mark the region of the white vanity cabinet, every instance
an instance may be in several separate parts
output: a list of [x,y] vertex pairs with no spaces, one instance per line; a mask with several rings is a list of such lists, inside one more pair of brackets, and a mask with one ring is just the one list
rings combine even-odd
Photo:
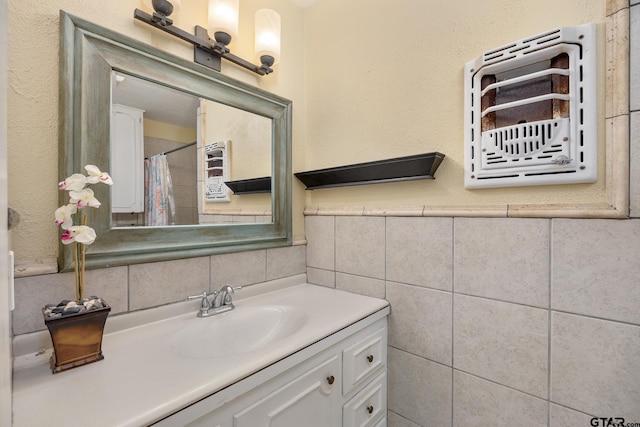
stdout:
[[303,425],[307,427],[386,427],[387,365],[387,321],[385,317],[367,325],[363,320],[292,355],[160,421],[156,426],[223,427],[299,427]]

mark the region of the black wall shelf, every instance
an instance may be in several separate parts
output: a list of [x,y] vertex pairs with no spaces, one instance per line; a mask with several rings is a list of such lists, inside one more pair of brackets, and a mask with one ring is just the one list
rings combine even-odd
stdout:
[[267,193],[271,193],[271,177],[260,177],[262,178],[257,178],[242,180],[230,181],[224,183],[237,195],[244,194]]
[[401,181],[423,179],[434,179],[435,173],[445,156],[444,154],[437,152],[409,156],[336,167],[304,172],[298,172],[294,174],[297,178],[305,184],[308,190],[325,188]]

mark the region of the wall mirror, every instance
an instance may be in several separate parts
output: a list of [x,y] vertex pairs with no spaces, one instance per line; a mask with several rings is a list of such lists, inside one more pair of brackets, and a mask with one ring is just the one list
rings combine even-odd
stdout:
[[[112,226],[116,227],[270,222],[272,201],[270,189],[272,136],[271,119],[208,99],[183,92],[121,72],[112,71],[111,148],[111,174],[115,181],[111,189]],[[246,182],[262,178],[264,186],[247,188]]]
[[[84,172],[83,165],[93,164],[114,174],[115,187],[95,186],[96,196],[102,203],[100,209],[87,209],[88,223],[97,230],[98,238],[87,249],[86,267],[103,267],[192,257],[220,253],[291,245],[291,101],[226,76],[61,11],[60,147],[59,168],[61,180],[75,172]],[[131,199],[140,204],[140,193],[145,193],[144,163],[157,155],[172,156],[171,152],[186,158],[187,164],[174,166],[172,173],[173,191],[177,206],[175,217],[163,224],[145,220],[145,207],[130,208]],[[125,119],[120,123],[113,117],[120,107],[141,111],[141,121],[148,129],[142,132],[142,152],[133,155],[127,145],[118,144],[132,134],[133,121]],[[252,181],[257,179],[269,188],[257,192],[224,186],[225,191],[219,191],[219,183]],[[61,245],[59,261],[61,272],[73,268],[72,248]],[[173,108],[163,119],[156,107],[163,103],[160,93],[174,94],[168,102]],[[126,94],[127,85],[145,86],[131,90],[136,101]],[[67,203],[66,194],[60,193],[61,203]],[[129,174],[134,168],[138,175]]]

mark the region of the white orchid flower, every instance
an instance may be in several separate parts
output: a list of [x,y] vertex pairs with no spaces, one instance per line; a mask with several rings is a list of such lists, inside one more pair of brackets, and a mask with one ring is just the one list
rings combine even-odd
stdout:
[[93,184],[100,182],[109,185],[113,184],[112,178],[110,176],[107,172],[102,172],[97,166],[93,165],[86,165],[85,170],[87,171],[88,175],[87,179],[88,183]]
[[80,191],[69,191],[70,199],[70,203],[77,204],[78,209],[81,209],[88,206],[98,208],[101,204],[94,196],[94,191],[88,188],[85,188]]
[[67,178],[63,181],[58,184],[59,190],[80,191],[86,186],[87,182],[87,177],[81,174],[76,173]]
[[58,208],[55,212],[55,221],[56,225],[60,225],[62,229],[66,230],[70,228],[73,224],[73,219],[72,215],[77,213],[77,204],[69,204]]
[[90,227],[81,225],[79,226],[72,226],[64,232],[61,236],[61,240],[63,244],[69,244],[75,242],[87,245],[92,244],[95,240],[97,236],[95,230]]

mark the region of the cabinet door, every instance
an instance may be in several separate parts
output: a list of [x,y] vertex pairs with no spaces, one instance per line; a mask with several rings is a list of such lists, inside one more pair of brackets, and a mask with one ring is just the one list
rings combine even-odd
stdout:
[[112,104],[111,133],[111,168],[110,173],[114,182],[111,189],[112,199],[112,212],[121,213],[144,212],[144,156],[143,111],[138,109],[117,104]]
[[337,427],[341,425],[340,407],[341,403],[340,359],[336,354],[298,377],[292,379],[284,385],[234,416],[234,427],[299,427],[303,425],[307,427]]

